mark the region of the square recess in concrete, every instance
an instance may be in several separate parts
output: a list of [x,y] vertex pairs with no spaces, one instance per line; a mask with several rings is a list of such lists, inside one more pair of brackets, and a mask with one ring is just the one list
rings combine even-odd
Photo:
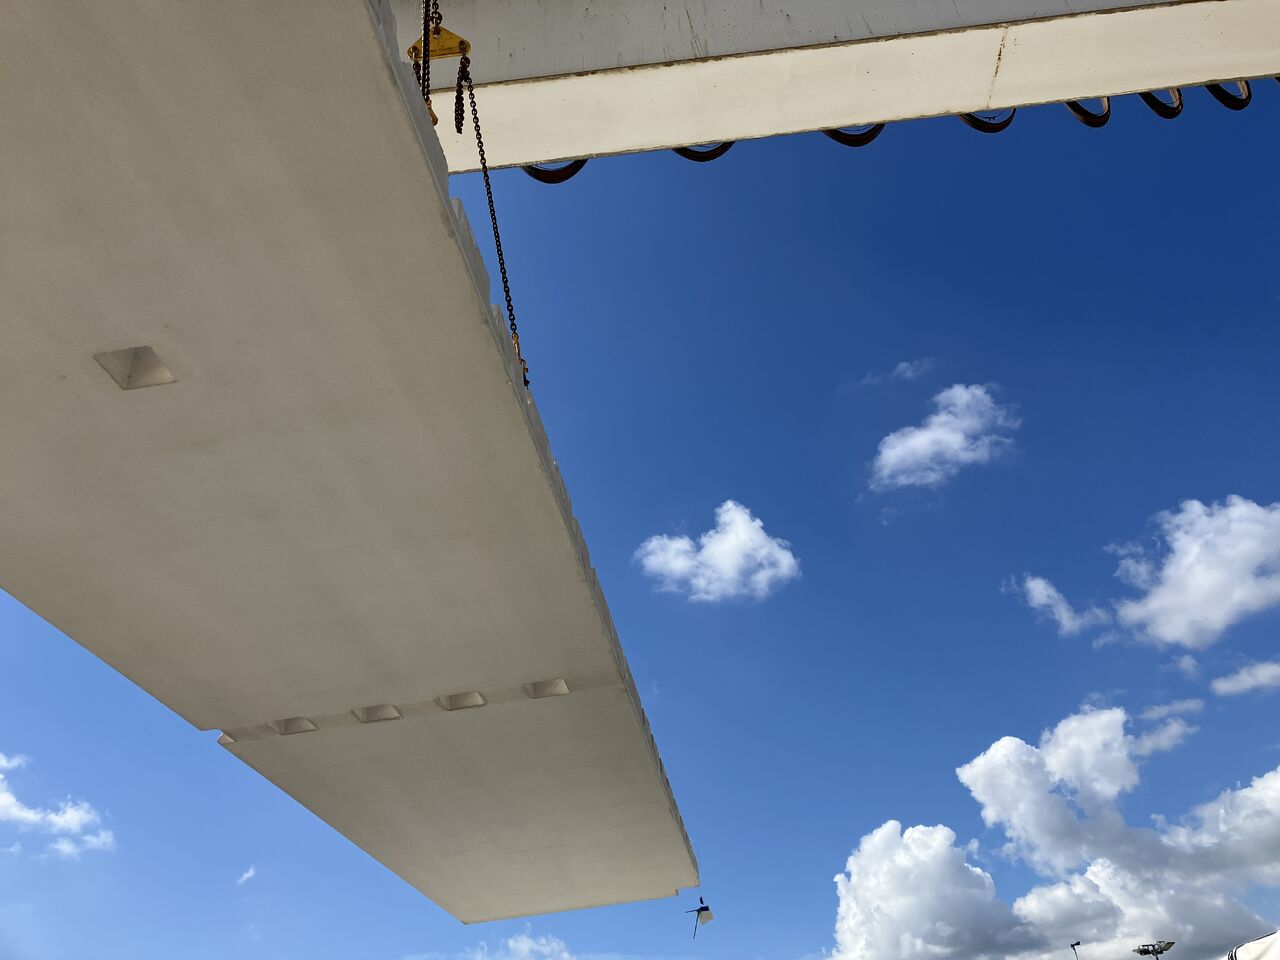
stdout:
[[177,380],[150,346],[139,346],[95,354],[94,358],[122,389],[128,390],[172,383]]

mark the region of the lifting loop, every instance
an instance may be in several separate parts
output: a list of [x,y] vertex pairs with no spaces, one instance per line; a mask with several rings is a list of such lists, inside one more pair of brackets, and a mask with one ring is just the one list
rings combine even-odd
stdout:
[[1109,122],[1111,115],[1110,96],[1106,96],[1098,98],[1102,108],[1097,112],[1091,111],[1079,101],[1072,100],[1064,102],[1066,106],[1077,119],[1086,126],[1092,128],[1101,128]]
[[1183,98],[1180,88],[1168,88],[1172,99],[1167,103],[1156,96],[1154,92],[1150,91],[1141,92],[1139,96],[1148,107],[1160,117],[1164,119],[1173,119],[1181,114],[1183,107]]
[[1245,80],[1233,81],[1239,91],[1238,95],[1229,92],[1222,83],[1211,83],[1205,85],[1205,89],[1223,106],[1236,112],[1245,109],[1251,103],[1251,88],[1249,82]]
[[834,128],[819,131],[832,140],[844,146],[851,147],[860,147],[868,145],[882,133],[885,127],[885,123],[877,123],[864,128],[855,130]]
[[567,181],[578,174],[587,163],[586,157],[569,161],[561,167],[553,167],[531,164],[520,167],[527,175],[541,183],[548,184],[559,184]]
[[734,145],[736,141],[726,141],[718,144],[710,145],[702,148],[688,147],[690,146],[672,148],[672,152],[690,161],[704,163],[717,159],[729,151]]
[[993,134],[999,133],[1007,129],[1012,122],[1016,114],[1016,108],[1010,108],[1008,115],[1002,119],[994,120],[982,117],[975,113],[962,113],[957,116],[969,127],[982,133]]

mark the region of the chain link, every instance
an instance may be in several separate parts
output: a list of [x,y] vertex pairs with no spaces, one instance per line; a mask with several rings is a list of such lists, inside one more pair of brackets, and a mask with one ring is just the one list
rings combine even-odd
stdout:
[[[464,76],[469,77],[469,67],[460,62],[456,85],[454,105],[454,124],[456,133],[461,135],[463,131],[464,119],[464,103],[463,98]],[[463,58],[469,65],[469,59],[464,52]]]
[[460,59],[455,98],[455,124],[457,131],[461,133],[463,118],[462,92],[465,86],[475,133],[481,170],[484,184],[512,341],[515,349],[516,357],[521,366],[524,386],[529,387],[528,366],[523,357],[496,210],[490,176],[470,70],[470,58],[464,54]]
[[430,91],[431,87],[430,72],[430,36],[439,36],[443,18],[439,8],[439,0],[422,0],[422,61],[413,63],[413,70],[418,81],[423,99],[432,115]]

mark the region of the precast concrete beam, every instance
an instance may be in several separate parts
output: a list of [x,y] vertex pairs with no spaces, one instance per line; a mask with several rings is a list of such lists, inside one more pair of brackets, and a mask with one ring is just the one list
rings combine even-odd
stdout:
[[[470,41],[489,164],[502,167],[1081,99],[1280,73],[1280,0],[918,0],[769,0],[760,4],[725,0],[656,4],[641,0],[443,0],[447,25]],[[476,145],[469,124],[459,136],[446,121],[438,129],[451,172],[477,169]],[[396,0],[402,50],[421,33],[416,3]],[[456,61],[443,60],[432,73],[437,97],[450,98]]]
[[224,746],[460,919],[474,921],[662,896],[698,882],[696,865],[603,596],[530,393],[526,390],[463,209],[448,197],[446,166],[383,0],[168,1],[68,2],[13,4],[0,35],[0,306],[6,338],[0,354],[0,586],[201,729],[224,731]]

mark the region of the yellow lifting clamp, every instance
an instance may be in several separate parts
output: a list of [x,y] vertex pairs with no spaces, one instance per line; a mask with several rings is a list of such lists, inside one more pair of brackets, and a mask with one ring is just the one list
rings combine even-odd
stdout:
[[[430,40],[430,58],[435,59],[453,58],[469,54],[471,47],[470,43],[458,35],[441,26],[437,26],[432,32]],[[408,49],[407,54],[413,63],[421,62],[423,53],[422,46],[422,39],[418,38]]]
[[[436,23],[431,30],[429,53],[431,60],[460,57],[469,54],[471,47],[470,43],[458,35]],[[423,58],[423,41],[420,37],[405,51],[415,67],[415,75],[420,68]],[[429,91],[425,91],[427,95],[426,102],[433,126],[438,124],[438,117],[431,103]]]

